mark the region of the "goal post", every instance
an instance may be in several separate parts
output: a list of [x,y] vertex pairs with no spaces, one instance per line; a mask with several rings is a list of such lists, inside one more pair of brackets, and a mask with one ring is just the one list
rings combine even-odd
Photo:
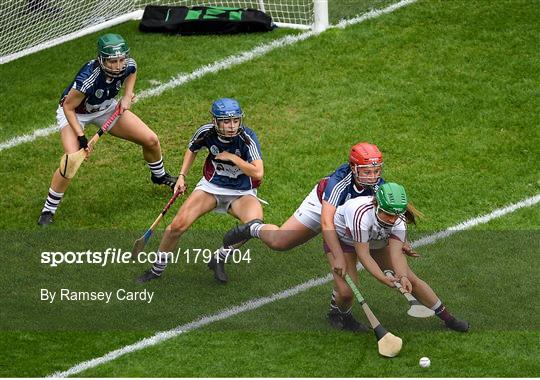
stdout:
[[127,21],[141,18],[145,5],[198,6],[223,6],[258,9],[268,14],[279,27],[310,29],[320,33],[328,27],[328,0],[169,0],[12,0],[0,0],[0,65],[24,56],[59,44]]
[[316,32],[322,32],[329,27],[328,4],[328,0],[314,0],[314,13],[313,30]]

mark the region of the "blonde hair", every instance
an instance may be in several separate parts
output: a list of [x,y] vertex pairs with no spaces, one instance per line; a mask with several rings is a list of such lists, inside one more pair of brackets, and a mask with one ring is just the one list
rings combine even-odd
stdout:
[[[401,218],[408,224],[412,224],[416,225],[416,222],[417,218],[422,218],[425,216],[422,212],[415,208],[415,206],[410,202],[408,202],[406,210],[402,215]],[[373,200],[373,205],[378,206],[378,203],[376,198],[374,195]]]
[[424,217],[424,214],[415,208],[413,204],[409,202],[407,205],[407,208],[404,214],[407,223],[416,225],[416,219]]

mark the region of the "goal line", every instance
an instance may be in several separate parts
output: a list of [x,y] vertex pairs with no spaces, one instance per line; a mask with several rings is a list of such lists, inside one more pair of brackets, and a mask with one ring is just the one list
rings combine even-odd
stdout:
[[280,27],[303,29],[322,33],[328,26],[328,0],[164,0],[105,0],[98,2],[87,0],[31,0],[23,1],[1,0],[2,16],[0,23],[0,64],[6,63],[27,55],[130,20],[138,20],[142,18],[144,8],[147,4],[178,6],[222,6],[259,9],[271,16],[275,24]]

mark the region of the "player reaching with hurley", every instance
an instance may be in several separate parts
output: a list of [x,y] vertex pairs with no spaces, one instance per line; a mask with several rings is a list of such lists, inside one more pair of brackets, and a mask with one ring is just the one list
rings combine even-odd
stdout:
[[[467,321],[456,319],[445,307],[439,298],[428,284],[417,276],[410,268],[402,251],[406,239],[407,223],[415,223],[417,211],[409,205],[407,195],[403,186],[395,183],[385,183],[379,187],[374,196],[351,199],[337,208],[334,218],[334,223],[341,247],[341,251],[345,253],[349,275],[357,282],[356,264],[358,259],[365,269],[369,271],[377,280],[390,287],[395,287],[394,282],[399,281],[405,290],[412,294],[423,304],[433,310],[438,317],[444,321],[446,327],[456,331],[465,332],[470,328]],[[353,294],[343,278],[334,276],[335,282],[342,299],[346,299],[348,303],[353,304]],[[332,248],[325,243],[325,250],[330,260],[332,260]],[[382,271],[391,270],[395,273],[395,277],[387,277]]]
[[[111,135],[136,143],[142,147],[143,155],[151,172],[151,182],[174,188],[177,178],[169,175],[164,168],[159,140],[156,134],[138,117],[130,109],[133,100],[137,66],[134,59],[129,57],[129,48],[127,43],[119,34],[105,34],[98,39],[98,57],[86,63],[78,72],[74,80],[63,92],[57,112],[57,122],[60,129],[61,140],[65,154],[71,154],[85,148],[88,157],[92,149],[83,131],[87,124],[94,124],[101,127],[115,111],[118,104],[121,115],[116,123],[110,130]],[[64,177],[58,168],[54,173],[45,203],[38,221],[39,225],[47,225],[51,223],[59,205],[72,179]],[[115,98],[124,85],[124,93],[118,102]]]
[[[236,99],[223,98],[215,101],[211,106],[212,123],[201,126],[192,137],[186,150],[178,180],[174,191],[187,191],[185,179],[199,151],[203,148],[207,148],[209,152],[203,167],[203,177],[182,205],[171,223],[166,229],[159,246],[158,260],[153,266],[137,279],[140,284],[160,277],[167,266],[168,255],[175,249],[182,234],[201,216],[213,210],[218,212],[230,214],[243,222],[262,218],[263,211],[257,195],[257,189],[263,177],[264,171],[261,149],[255,132],[243,124],[244,113]],[[224,262],[229,252],[221,248],[208,264],[214,271],[216,262]],[[226,278],[215,277],[220,281],[226,282]]]
[[[371,196],[384,181],[381,177],[383,162],[382,154],[377,146],[366,142],[353,145],[350,151],[348,163],[344,163],[328,176],[319,181],[290,218],[281,226],[270,224],[264,224],[262,220],[253,220],[248,223],[237,226],[225,234],[224,241],[224,247],[234,246],[253,237],[259,238],[270,248],[281,251],[288,250],[305,243],[322,232],[324,238],[332,248],[335,258],[332,262],[334,278],[339,278],[345,274],[346,262],[334,225],[334,215],[338,206],[344,204],[347,200],[363,196]],[[351,303],[349,299],[341,299],[339,288],[335,286],[332,294],[328,316],[330,322],[335,328],[354,331],[367,331],[367,327],[355,320],[351,313]],[[415,257],[415,252],[411,250],[410,245],[405,244],[404,252]],[[356,267],[350,269],[356,271]]]

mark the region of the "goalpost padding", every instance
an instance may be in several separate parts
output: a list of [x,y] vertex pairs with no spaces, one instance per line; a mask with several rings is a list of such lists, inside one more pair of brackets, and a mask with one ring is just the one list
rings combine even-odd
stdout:
[[39,0],[0,0],[0,65],[32,53],[129,20],[138,19],[142,17],[144,7],[149,4],[158,5],[176,5],[193,6],[197,5],[214,6],[224,6],[259,9],[269,15],[278,26],[323,31],[328,25],[328,0],[170,0]]

